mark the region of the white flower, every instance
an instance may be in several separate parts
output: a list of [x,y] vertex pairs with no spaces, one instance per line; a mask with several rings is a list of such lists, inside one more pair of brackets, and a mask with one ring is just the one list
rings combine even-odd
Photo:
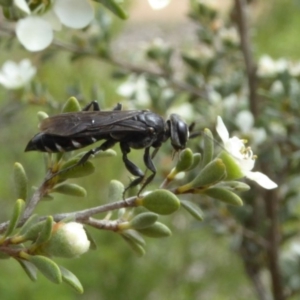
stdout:
[[291,76],[298,77],[300,76],[300,62],[291,62],[289,65],[289,72]]
[[29,15],[18,21],[16,25],[16,35],[23,46],[30,51],[39,51],[44,49],[50,45],[53,39],[53,30],[60,30],[63,24],[64,25],[71,28],[78,29],[86,27],[92,20],[94,16],[94,12],[90,3],[86,0],[56,0],[49,4],[44,4],[41,0],[41,4],[33,11],[30,11],[30,8],[25,0],[14,0],[14,4],[23,11]]
[[171,1],[172,0],[148,0],[149,5],[150,5],[153,10],[158,10],[162,9],[167,6],[168,6]]
[[255,162],[255,158],[250,147],[245,147],[245,142],[237,137],[229,138],[229,134],[227,129],[224,124],[222,118],[218,116],[216,130],[223,142],[226,151],[232,156],[236,163],[239,167],[243,175],[247,178],[257,182],[260,185],[266,189],[273,189],[277,187],[277,184],[275,183],[264,174],[260,172],[252,172]]
[[120,85],[117,90],[117,93],[122,96],[128,98],[133,98],[137,100],[139,106],[146,106],[150,104],[150,98],[147,89],[148,89],[148,85],[146,80],[144,76],[142,75],[139,76],[135,75],[130,75],[127,80],[127,81]]
[[5,88],[10,89],[18,89],[26,85],[33,77],[36,73],[36,68],[31,64],[30,60],[26,59],[24,59],[18,64],[12,61],[6,61],[2,67],[1,71],[0,72],[0,84],[4,86]]
[[266,132],[264,128],[257,128],[253,127],[254,123],[254,118],[251,112],[247,110],[241,110],[237,115],[235,119],[235,123],[239,128],[241,132],[242,133],[249,136],[252,142],[256,145],[258,145],[265,141],[265,140],[267,136]]
[[282,73],[288,71],[289,65],[288,61],[286,59],[282,58],[277,60],[273,60],[270,56],[266,55],[264,55],[259,59],[258,66],[257,75],[264,78],[273,77],[279,73]]
[[228,28],[224,28],[224,27],[219,30],[218,34],[222,41],[229,43],[233,45],[238,45],[240,42],[240,38],[238,33],[235,27]]
[[176,114],[180,115],[183,119],[188,120],[192,120],[194,119],[195,111],[193,107],[190,103],[186,102],[177,106],[173,106],[167,111],[167,115]]

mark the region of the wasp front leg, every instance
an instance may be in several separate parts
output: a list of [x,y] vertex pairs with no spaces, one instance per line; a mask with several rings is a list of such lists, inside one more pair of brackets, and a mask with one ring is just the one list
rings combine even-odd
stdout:
[[[150,153],[150,147],[148,147],[145,149],[144,156],[144,162],[146,166],[152,173],[149,177],[147,177],[139,191],[138,194],[139,195],[142,191],[154,178],[156,174],[156,169],[153,163]],[[158,147],[156,151],[155,149],[155,155],[158,150]]]
[[125,188],[123,195],[123,197],[124,197],[127,190],[135,186],[136,186],[142,182],[145,176],[144,172],[128,159],[127,155],[130,151],[130,147],[126,144],[128,143],[120,143],[120,147],[123,154],[123,156],[122,158],[125,165],[128,171],[133,175],[139,177],[135,179]]
[[85,106],[82,110],[83,111],[89,111],[92,106],[92,111],[101,111],[99,104],[96,100],[95,100],[91,102]]

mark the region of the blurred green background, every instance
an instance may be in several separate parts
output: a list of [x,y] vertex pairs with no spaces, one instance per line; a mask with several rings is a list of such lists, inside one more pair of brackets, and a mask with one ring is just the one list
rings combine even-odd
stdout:
[[[243,266],[238,256],[231,251],[229,241],[225,236],[215,234],[205,223],[198,223],[182,211],[171,217],[161,218],[173,231],[173,237],[160,240],[147,239],[147,253],[143,258],[137,258],[119,236],[110,232],[98,232],[91,230],[98,245],[98,249],[72,261],[64,260],[56,260],[76,274],[83,284],[85,291],[84,295],[78,295],[65,285],[55,286],[41,275],[36,283],[32,283],[23,272],[17,263],[10,260],[1,260],[0,299],[52,299],[56,297],[63,300],[72,299],[110,299],[114,300],[129,299],[166,299],[183,300],[187,299],[216,300],[247,300],[256,299],[251,286],[244,273]],[[2,221],[7,220],[14,202],[13,189],[11,174],[14,162],[21,162],[27,171],[31,186],[39,185],[45,171],[41,153],[23,153],[27,141],[37,132],[37,112],[44,109],[51,115],[57,112],[58,108],[46,108],[40,103],[27,105],[0,122],[1,153],[0,158],[0,197],[1,205],[0,216]],[[105,105],[109,107],[123,99],[115,93],[118,83],[110,80],[112,69],[109,65],[90,59],[82,59],[70,64],[68,54],[61,52],[49,59],[38,71],[38,79],[40,84],[46,87],[56,101],[62,103],[69,97],[75,95],[85,104],[93,97],[91,92],[95,86],[105,97]],[[275,58],[284,57],[299,60],[300,1],[282,0],[254,1],[255,11],[252,18],[254,49],[256,58],[266,53]],[[114,178],[126,183],[128,179],[128,175],[119,156],[100,160],[94,163],[98,166],[94,175],[76,181],[86,188],[89,196],[85,199],[57,196],[53,202],[42,202],[38,208],[38,214],[53,214],[57,212],[66,212],[90,207],[106,202],[106,188],[109,181]],[[118,20],[116,37],[120,38],[124,26],[128,36],[132,35],[131,44],[135,41],[133,28],[142,26],[141,20],[130,19],[122,23]],[[34,62],[38,54],[30,54],[18,51],[12,56],[4,43],[0,43],[1,62],[11,59],[16,61],[28,56]],[[148,25],[159,26],[168,32],[174,29],[166,18],[164,22],[145,18]],[[1,111],[9,105],[13,95],[0,87]],[[140,15],[134,3],[132,4],[133,15]],[[82,89],[79,93],[73,87],[79,82]],[[143,153],[134,152],[136,162]],[[144,14],[154,14],[149,8]],[[177,21],[180,26],[181,16]]]

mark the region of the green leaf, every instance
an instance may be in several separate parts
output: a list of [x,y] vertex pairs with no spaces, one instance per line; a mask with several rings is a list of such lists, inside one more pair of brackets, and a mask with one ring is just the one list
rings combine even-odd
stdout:
[[148,237],[155,238],[162,238],[171,236],[172,234],[171,230],[164,224],[159,222],[157,222],[152,225],[146,228],[137,230],[140,233]]
[[148,227],[152,225],[157,221],[158,217],[158,215],[154,213],[150,212],[145,212],[137,215],[129,222],[130,227],[137,230],[138,229],[143,229]]
[[[44,227],[44,225],[47,221],[47,219],[35,223],[30,226],[25,226],[28,227],[26,231],[22,229],[21,231],[25,233],[22,233],[23,238],[26,240],[36,241],[38,238],[40,234]],[[19,235],[21,233],[20,231]]]
[[199,206],[189,201],[183,200],[181,200],[181,204],[184,209],[188,212],[196,219],[200,221],[203,221],[203,213]]
[[11,218],[7,229],[5,233],[5,237],[9,236],[15,229],[23,212],[25,207],[25,203],[24,200],[20,199],[18,199],[15,204],[13,209],[13,213]]
[[85,189],[82,187],[76,184],[65,183],[63,184],[58,185],[50,191],[52,192],[50,193],[59,193],[72,196],[79,197],[86,197],[87,193]]
[[75,97],[70,97],[66,102],[63,107],[62,109],[62,113],[75,112],[81,111],[82,110],[80,105],[78,101]]
[[121,234],[122,237],[127,243],[134,252],[140,257],[144,256],[145,252],[145,250],[143,246],[134,239],[129,236],[130,235]]
[[23,167],[20,163],[15,163],[14,166],[14,170],[13,174],[14,178],[15,190],[17,198],[20,199],[26,200],[27,198],[27,192],[28,180],[25,171]]
[[218,188],[214,187],[216,188],[210,188],[204,191],[204,195],[205,194],[213,198],[221,201],[227,204],[229,204],[237,206],[241,206],[243,205],[243,201],[242,200],[239,196],[232,192],[226,189],[222,188]]
[[[89,161],[88,161],[83,164],[76,166],[66,171],[65,171],[58,175],[60,180],[63,180],[71,178],[77,178],[87,176],[91,174],[95,171],[95,168],[93,164]],[[65,163],[62,167],[61,170],[63,170],[71,166],[75,165],[78,161],[78,159],[76,160],[70,160]]]
[[211,185],[215,184],[225,178],[226,174],[226,171],[225,166],[221,159],[215,159],[206,165],[196,177],[189,183],[185,185],[178,188],[177,187],[177,192],[179,193],[183,193],[191,189],[203,189],[210,186]]
[[108,200],[111,202],[116,202],[123,199],[124,185],[120,182],[116,180],[112,180],[109,184],[108,191]]
[[230,190],[234,191],[243,192],[250,190],[250,186],[247,184],[243,182],[237,181],[225,181],[216,185],[216,187],[223,187]]
[[24,260],[18,259],[17,261],[19,262],[21,266],[28,276],[32,281],[36,281],[37,279],[37,269],[31,262]]
[[203,138],[204,143],[203,154],[203,158],[201,162],[201,167],[203,168],[209,163],[212,161],[214,152],[214,139],[212,134],[210,130],[206,128],[204,131],[204,140]]
[[47,278],[51,281],[59,285],[62,281],[62,275],[60,270],[57,264],[52,260],[46,257],[39,255],[28,255],[27,259],[30,262]]
[[88,239],[90,242],[90,248],[91,250],[95,250],[97,249],[97,245],[93,237],[90,233],[85,227],[84,229],[85,231]]
[[137,231],[129,229],[130,230],[128,230],[121,232],[121,236],[124,237],[125,237],[133,241],[137,244],[142,245],[140,246],[145,246],[145,242],[143,238]]
[[24,235],[33,225],[37,223],[38,219],[38,215],[34,214],[30,216],[26,221],[21,228],[19,232],[19,235]]
[[9,7],[13,5],[13,0],[0,0],[0,5],[5,7]]
[[191,170],[197,167],[201,161],[201,154],[199,153],[194,153],[193,156],[193,161],[192,165],[187,169],[190,170]]
[[45,243],[51,238],[53,225],[53,218],[52,216],[48,216],[45,221],[36,241],[34,244],[34,246],[38,246]]
[[158,189],[146,195],[145,197],[136,199],[136,205],[139,206],[143,206],[149,210],[158,214],[165,215],[170,214],[174,212],[179,209],[180,205],[180,202],[178,198],[171,192],[167,190],[162,189]]
[[63,281],[69,285],[73,288],[79,293],[82,294],[84,291],[83,287],[80,282],[78,278],[71,272],[65,268],[61,266],[59,266],[62,276]]
[[178,162],[175,168],[177,173],[184,171],[188,169],[192,166],[194,157],[193,156],[193,152],[188,148],[187,148],[182,151],[181,151]]
[[112,12],[120,18],[123,19],[127,19],[128,17],[127,13],[115,2],[117,1],[111,0],[94,0],[94,1],[102,4],[103,5]]

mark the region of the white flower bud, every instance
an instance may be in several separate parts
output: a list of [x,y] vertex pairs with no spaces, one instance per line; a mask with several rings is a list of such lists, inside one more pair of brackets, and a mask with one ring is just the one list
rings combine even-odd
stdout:
[[74,222],[66,223],[58,222],[53,227],[53,234],[51,238],[43,247],[43,249],[48,255],[60,257],[71,258],[76,257],[88,251],[90,246],[90,242],[88,239],[85,231],[82,224]]

